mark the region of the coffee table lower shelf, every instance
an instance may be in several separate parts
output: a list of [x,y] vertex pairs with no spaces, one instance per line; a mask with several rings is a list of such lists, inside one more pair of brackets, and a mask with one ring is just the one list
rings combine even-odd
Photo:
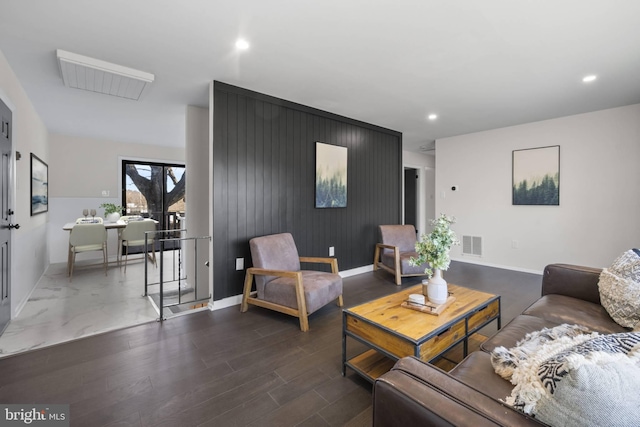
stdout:
[[346,362],[346,366],[350,368],[360,375],[372,382],[385,373],[390,371],[396,362],[396,361],[373,349],[370,349],[350,359]]

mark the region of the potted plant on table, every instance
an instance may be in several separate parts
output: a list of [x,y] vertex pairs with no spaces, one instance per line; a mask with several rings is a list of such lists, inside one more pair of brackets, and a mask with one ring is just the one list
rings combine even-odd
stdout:
[[447,285],[446,281],[442,277],[442,271],[448,270],[450,263],[450,250],[453,245],[459,245],[459,241],[454,231],[450,229],[451,224],[455,223],[455,218],[442,214],[438,217],[430,222],[434,229],[428,235],[422,234],[421,241],[417,242],[415,248],[419,258],[410,258],[410,264],[416,266],[420,265],[427,262],[428,266],[425,271],[429,278],[429,283],[425,286],[423,281],[423,292],[428,298],[432,302],[436,304],[442,304],[446,302],[448,296]]
[[120,218],[121,213],[123,209],[122,206],[111,203],[102,203],[99,207],[104,208],[106,220],[110,222],[117,222]]

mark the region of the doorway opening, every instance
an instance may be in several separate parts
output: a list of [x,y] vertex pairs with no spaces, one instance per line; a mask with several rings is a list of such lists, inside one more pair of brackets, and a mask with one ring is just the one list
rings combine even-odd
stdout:
[[416,168],[404,167],[404,224],[414,225],[418,234],[419,234],[418,215],[418,210],[419,202],[418,204],[419,195],[418,190],[419,186],[418,184],[419,178],[418,171]]

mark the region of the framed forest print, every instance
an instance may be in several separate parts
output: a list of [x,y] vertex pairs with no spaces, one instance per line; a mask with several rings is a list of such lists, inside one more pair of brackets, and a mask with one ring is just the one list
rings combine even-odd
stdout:
[[347,206],[347,148],[319,142],[316,142],[316,174],[315,197],[315,208],[343,208]]
[[560,152],[560,145],[520,150],[513,150],[512,177],[512,205],[559,205]]

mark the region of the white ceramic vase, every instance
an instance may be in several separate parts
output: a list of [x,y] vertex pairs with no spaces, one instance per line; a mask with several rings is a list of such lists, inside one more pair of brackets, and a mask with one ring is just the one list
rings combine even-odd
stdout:
[[120,215],[118,212],[114,212],[107,215],[106,216],[106,220],[109,222],[116,222],[120,219]]
[[448,295],[447,282],[443,279],[441,269],[434,269],[434,275],[429,279],[427,287],[427,296],[429,301],[435,304],[442,304],[446,302]]

